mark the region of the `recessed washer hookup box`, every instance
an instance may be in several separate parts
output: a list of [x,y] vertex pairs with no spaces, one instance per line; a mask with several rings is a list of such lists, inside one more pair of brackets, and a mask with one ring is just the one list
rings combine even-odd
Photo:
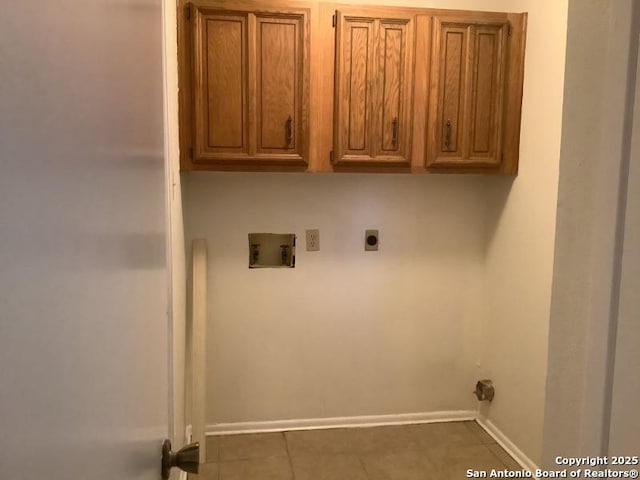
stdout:
[[249,241],[249,268],[295,268],[295,253],[296,235],[288,233],[287,234],[269,233],[249,233],[248,237]]

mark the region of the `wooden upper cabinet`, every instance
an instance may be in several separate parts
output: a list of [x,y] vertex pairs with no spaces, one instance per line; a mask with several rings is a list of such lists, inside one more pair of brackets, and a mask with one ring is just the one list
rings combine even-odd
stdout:
[[178,37],[180,137],[181,167],[185,170],[454,173],[517,174],[519,150],[527,14],[466,11],[372,5],[339,5],[334,3],[279,0],[178,0]]
[[191,85],[193,100],[192,150],[187,161],[187,168],[245,167],[250,170],[261,166],[292,167],[298,169],[306,167],[308,155],[308,67],[308,10],[261,11],[244,11],[234,3],[234,11],[196,4],[190,7],[193,47]]
[[210,159],[241,159],[249,156],[249,119],[248,110],[249,104],[248,79],[246,74],[248,63],[248,19],[246,15],[237,15],[213,13],[198,15],[197,31],[195,41],[196,60],[195,113],[195,161]]
[[296,134],[301,133],[300,120],[302,115],[300,111],[301,69],[300,40],[298,36],[301,30],[300,19],[257,16],[256,23],[257,47],[257,96],[257,154],[296,154],[296,145],[303,142],[302,138],[296,139]]
[[334,165],[396,166],[406,166],[410,165],[412,116],[414,36],[413,31],[414,19],[410,16],[393,15],[377,17],[362,16],[356,11],[338,11],[336,15],[336,46],[334,115],[334,146],[333,159]]
[[508,98],[507,78],[511,27],[506,15],[501,19],[489,19],[469,14],[468,18],[462,17],[449,18],[433,17],[433,41],[431,69],[431,96],[429,104],[430,117],[427,149],[427,168],[495,170],[504,168],[505,115]]

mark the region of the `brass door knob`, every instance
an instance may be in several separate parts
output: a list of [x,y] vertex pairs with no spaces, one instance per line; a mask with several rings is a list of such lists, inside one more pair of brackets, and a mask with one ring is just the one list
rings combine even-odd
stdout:
[[199,470],[199,444],[198,442],[187,445],[182,448],[177,452],[173,452],[171,449],[171,443],[168,439],[163,442],[162,451],[162,477],[164,480],[168,480],[170,476],[170,469],[173,467],[177,467],[182,470],[189,473],[197,474]]

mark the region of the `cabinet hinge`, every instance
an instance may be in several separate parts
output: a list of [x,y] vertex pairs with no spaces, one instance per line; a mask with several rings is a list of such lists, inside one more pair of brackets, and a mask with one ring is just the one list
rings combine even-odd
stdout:
[[334,152],[332,149],[329,153],[330,160],[333,164],[334,160]]
[[508,36],[512,36],[512,26],[510,23],[508,26]]
[[334,27],[335,29],[337,22],[337,15],[335,14],[333,14],[332,19],[332,27]]
[[185,16],[187,20],[191,20],[192,15],[191,10],[192,10],[192,6],[190,3],[185,6]]

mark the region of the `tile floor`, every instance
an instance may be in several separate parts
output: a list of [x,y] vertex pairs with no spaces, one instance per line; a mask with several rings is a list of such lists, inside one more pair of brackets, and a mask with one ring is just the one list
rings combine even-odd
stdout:
[[363,428],[314,430],[207,437],[207,463],[201,466],[199,475],[190,475],[189,480],[420,480],[427,479],[444,480],[465,479],[468,467],[478,470],[505,469],[520,470],[520,466],[474,421]]

